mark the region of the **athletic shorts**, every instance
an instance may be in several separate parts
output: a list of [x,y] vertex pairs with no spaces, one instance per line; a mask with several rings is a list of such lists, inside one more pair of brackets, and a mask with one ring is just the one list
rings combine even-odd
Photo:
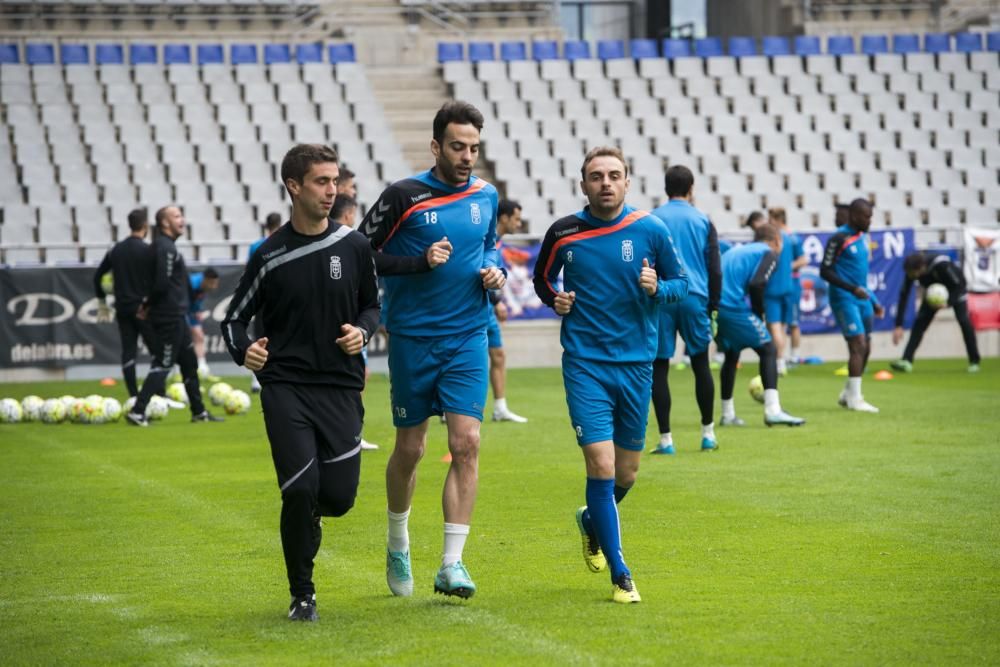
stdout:
[[490,349],[503,347],[503,343],[501,330],[499,322],[496,317],[494,309],[491,305],[488,309],[488,319],[487,334],[488,346]]
[[792,292],[793,296],[793,302],[792,319],[785,323],[791,326],[798,326],[800,317],[800,305],[802,294],[802,289],[801,278],[793,278],[793,288]]
[[196,313],[188,313],[186,316],[187,322],[190,327],[202,327],[202,322],[198,318]]
[[283,490],[314,465],[344,461],[360,453],[364,411],[360,391],[327,385],[280,383],[268,383],[263,386],[260,396],[264,418],[279,486]]
[[578,445],[583,446],[608,440],[625,450],[641,451],[644,447],[652,385],[652,365],[648,363],[612,363],[583,360],[564,354],[562,364],[565,393],[571,422],[576,434]]
[[859,335],[870,336],[873,328],[874,308],[871,299],[862,300],[851,299],[841,302],[831,302],[831,306],[838,325],[844,337],[849,338]]
[[661,306],[659,322],[657,359],[669,359],[674,356],[677,332],[684,341],[688,356],[706,352],[712,339],[711,330],[711,323],[707,310],[707,299],[701,296],[689,294],[679,302]]
[[446,412],[471,416],[482,420],[488,385],[487,331],[483,328],[452,336],[416,337],[394,334],[389,337],[389,364],[393,421],[395,427],[406,427],[420,424],[432,415],[440,415]]
[[771,337],[764,322],[750,310],[728,310],[720,309],[718,316],[718,331],[717,342],[720,349],[727,352],[737,352],[746,348],[756,349],[771,341]]
[[765,311],[765,319],[768,324],[780,322],[786,324],[797,323],[798,319],[798,298],[793,291],[781,295],[765,295],[764,299]]

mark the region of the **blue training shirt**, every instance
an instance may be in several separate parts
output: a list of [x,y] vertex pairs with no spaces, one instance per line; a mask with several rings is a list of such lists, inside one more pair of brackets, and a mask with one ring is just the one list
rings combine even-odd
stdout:
[[715,304],[717,303],[719,286],[713,283],[712,276],[720,276],[720,258],[718,238],[714,227],[705,214],[684,199],[672,199],[652,212],[665,223],[688,276],[688,293],[700,296]]
[[480,275],[480,269],[498,267],[496,230],[498,195],[494,186],[473,175],[465,185],[456,188],[439,181],[429,170],[390,185],[369,210],[359,228],[376,250],[389,255],[414,257],[423,255],[429,246],[446,237],[453,247],[449,260],[431,271],[402,275],[384,275],[385,293],[382,309],[386,329],[392,334],[415,336],[442,336],[463,333],[487,326],[488,297]]
[[[557,293],[554,287],[558,274],[563,271],[563,292],[575,292],[575,301],[570,312],[562,318],[561,342],[566,354],[577,358],[605,362],[630,363],[652,363],[658,346],[659,305],[679,301],[687,295],[688,279],[669,232],[663,222],[651,214],[625,206],[621,214],[610,222],[596,218],[586,209],[556,221],[547,231],[535,265],[534,280],[535,291],[543,302],[552,307]],[[644,258],[656,269],[659,279],[657,294],[651,298],[640,286],[639,280]]]
[[266,241],[267,237],[263,237],[253,242],[249,247],[248,256],[248,261],[254,254],[261,245]]
[[[797,260],[804,255],[804,249],[801,236],[795,232],[788,232],[788,239],[791,243],[792,249],[792,261]],[[800,270],[792,268],[792,278],[793,288],[799,288],[801,279]]]
[[821,277],[830,284],[829,299],[832,305],[851,301],[862,301],[853,292],[853,288],[859,286],[866,290],[872,303],[878,304],[875,294],[867,285],[869,269],[869,249],[867,233],[858,231],[849,225],[843,225],[831,236],[826,245],[820,272]]
[[777,260],[777,256],[768,245],[762,242],[754,242],[732,248],[722,256],[723,284],[720,309],[733,310],[744,310],[746,306],[746,296],[750,296],[752,309],[759,315],[763,313],[763,297],[766,284],[770,278]]
[[204,310],[204,301],[205,293],[202,289],[204,275],[201,271],[189,274],[189,286],[190,284],[188,314],[195,314]]
[[782,231],[781,236],[783,244],[781,253],[779,254],[775,268],[765,290],[765,296],[783,296],[790,293],[793,288],[792,277],[793,245],[788,234]]

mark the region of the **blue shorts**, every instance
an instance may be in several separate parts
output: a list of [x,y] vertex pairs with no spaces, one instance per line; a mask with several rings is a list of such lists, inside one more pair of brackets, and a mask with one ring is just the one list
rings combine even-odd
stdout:
[[841,302],[831,302],[831,306],[838,325],[844,337],[849,338],[859,335],[870,336],[873,328],[874,308],[871,300],[856,300],[852,299]]
[[792,292],[793,296],[793,301],[792,320],[785,322],[791,326],[799,326],[800,312],[800,305],[802,294],[801,278],[793,278],[793,288]]
[[187,313],[186,317],[189,327],[201,327],[202,323],[197,317],[197,313]]
[[562,364],[565,392],[571,421],[576,434],[578,445],[583,446],[604,441],[613,441],[616,446],[640,452],[644,447],[652,383],[652,365],[648,363],[612,363],[578,359],[564,354]]
[[390,375],[393,422],[396,427],[406,427],[421,424],[432,415],[440,415],[444,412],[467,415],[482,420],[488,385],[488,362],[486,329],[478,329],[454,336],[426,337],[414,337],[397,334],[390,335],[388,362]]
[[763,321],[749,309],[743,310],[728,310],[720,309],[718,316],[718,333],[717,342],[720,349],[729,352],[737,352],[746,348],[759,348],[772,340],[770,335]]
[[711,332],[711,323],[707,310],[707,299],[701,296],[689,294],[679,302],[661,306],[659,322],[657,359],[669,359],[674,356],[677,332],[685,342],[687,355],[694,355],[706,352],[712,339]]
[[764,299],[765,311],[765,319],[768,324],[779,323],[789,324],[798,322],[798,298],[793,289],[793,291],[780,295],[765,295]]
[[499,348],[503,347],[503,341],[499,322],[496,317],[492,303],[488,309],[487,339],[489,348]]

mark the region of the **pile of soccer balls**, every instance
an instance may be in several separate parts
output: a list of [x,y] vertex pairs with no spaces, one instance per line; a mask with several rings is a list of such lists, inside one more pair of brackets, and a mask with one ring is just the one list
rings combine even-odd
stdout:
[[29,395],[19,402],[15,399],[7,398],[0,400],[0,423],[12,423],[37,421],[49,424],[57,424],[65,421],[84,424],[100,424],[118,421],[123,413],[123,406],[117,399],[94,394],[81,398],[68,395],[47,400],[35,395]]
[[228,415],[239,415],[247,413],[251,405],[251,400],[249,395],[245,392],[239,389],[235,389],[227,383],[223,382],[217,382],[210,387],[208,391],[208,396],[213,405],[222,406]]

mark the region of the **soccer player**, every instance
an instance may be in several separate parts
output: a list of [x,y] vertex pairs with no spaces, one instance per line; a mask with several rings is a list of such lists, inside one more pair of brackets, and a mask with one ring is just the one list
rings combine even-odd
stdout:
[[[320,516],[342,517],[353,507],[359,480],[363,407],[364,367],[360,354],[379,321],[378,287],[371,248],[366,239],[349,227],[329,222],[328,213],[336,197],[338,158],[334,150],[322,145],[295,145],[283,158],[280,175],[292,201],[292,219],[267,239],[248,264],[234,294],[221,330],[234,361],[257,373],[262,383],[261,404],[282,500],[280,531],[291,597],[288,619],[302,621],[318,620],[312,568],[322,537]],[[255,314],[262,322],[266,336],[251,341],[246,328]]]
[[219,274],[214,268],[209,267],[204,271],[190,274],[190,291],[187,317],[198,365],[199,376],[207,380],[213,379],[206,360],[205,339],[203,323],[209,314],[204,308],[204,299],[206,294],[217,289],[219,285]]
[[211,414],[205,407],[201,396],[196,357],[187,320],[189,293],[189,278],[183,257],[177,250],[175,240],[184,234],[185,224],[184,216],[178,206],[170,205],[159,209],[155,215],[156,233],[153,243],[153,281],[148,295],[140,305],[137,316],[148,319],[153,330],[152,365],[134,404],[126,416],[127,423],[144,427],[149,425],[144,412],[152,395],[163,395],[167,375],[175,363],[179,365],[190,404],[192,422],[218,422],[224,420]]
[[[645,438],[660,307],[681,301],[688,293],[688,281],[666,226],[657,217],[624,204],[630,182],[625,158],[618,147],[594,147],[583,160],[581,189],[590,204],[583,210],[555,221],[546,233],[535,267],[534,286],[539,298],[562,316],[561,333],[563,378],[571,422],[585,461],[587,505],[577,510],[577,523],[582,535],[585,563],[592,572],[610,569],[613,601],[624,604],[642,600],[623,557],[617,507],[635,482]],[[564,273],[562,290],[555,287],[560,270]]]
[[[925,289],[935,283],[944,285],[949,291],[948,306],[953,308],[963,335],[969,361],[968,372],[974,373],[979,371],[980,356],[975,331],[969,317],[967,302],[968,298],[964,276],[958,266],[946,255],[924,252],[917,252],[905,257],[904,264],[906,278],[901,286],[893,335],[893,344],[897,344],[903,339],[903,322],[912,284],[915,280]],[[929,306],[925,299],[921,302],[911,334],[901,359],[889,363],[892,368],[903,372],[911,372],[916,351],[926,331],[939,309]]]
[[432,271],[408,275],[385,275],[384,322],[389,335],[389,362],[393,421],[396,428],[396,441],[386,469],[388,517],[387,582],[394,595],[412,596],[413,586],[409,544],[408,519],[416,478],[416,467],[424,452],[430,415],[447,415],[448,447],[452,458],[443,491],[444,539],[442,563],[434,582],[435,592],[469,598],[477,589],[462,561],[477,489],[480,430],[487,390],[487,290],[502,288],[507,275],[498,265],[496,246],[497,189],[471,173],[479,155],[483,115],[473,106],[456,100],[443,105],[435,116],[430,147],[436,163],[430,170],[390,185],[368,212],[360,228],[380,255],[419,256],[434,251],[427,246],[447,239],[451,257]]
[[[760,374],[764,387],[764,421],[767,426],[779,425],[798,426],[804,424],[806,420],[786,414],[781,407],[777,387],[776,348],[763,321],[765,289],[782,248],[782,238],[778,229],[768,224],[762,224],[755,229],[754,242],[734,248],[722,255],[722,291],[718,316],[718,332],[716,340],[725,357],[720,373],[722,408],[721,426],[744,426],[745,421],[736,416],[733,397],[736,373],[741,351],[746,348],[751,348],[758,354]],[[751,307],[745,305],[749,296]]]
[[[526,423],[528,419],[511,411],[507,405],[505,396],[506,360],[500,324],[507,320],[508,311],[500,292],[494,290],[489,293],[491,306],[488,310],[489,318],[487,332],[489,360],[489,370],[490,382],[494,397],[493,421],[511,421],[517,423]],[[518,202],[504,199],[498,203],[497,237],[498,261],[503,262],[502,245],[502,236],[509,233],[517,233],[521,226],[521,207]]]
[[885,310],[878,302],[874,292],[867,287],[869,260],[868,230],[871,223],[872,205],[864,199],[855,199],[849,206],[848,221],[827,241],[819,275],[829,284],[829,302],[843,335],[847,341],[849,353],[848,370],[849,376],[846,384],[838,399],[840,405],[851,410],[878,414],[879,409],[864,400],[861,390],[862,377],[871,349],[870,338],[873,325],[873,316],[882,317]]
[[123,377],[130,396],[135,397],[138,393],[135,367],[140,335],[149,350],[153,349],[151,328],[146,320],[136,316],[143,297],[148,294],[152,285],[153,250],[144,240],[148,231],[148,213],[146,208],[138,208],[131,211],[128,216],[130,234],[106,253],[93,277],[95,293],[98,299],[98,321],[111,321],[110,309],[106,303],[106,294],[101,280],[110,270],[113,282],[115,318],[119,332],[122,350],[121,359]]
[[342,166],[337,186],[337,196],[345,195],[356,200],[357,196],[356,178],[356,174],[345,166]]
[[783,207],[769,208],[767,222],[779,230],[782,241],[782,249],[770,278],[765,289],[765,317],[769,331],[776,346],[777,358],[777,368],[779,375],[785,375],[787,371],[786,352],[786,326],[798,326],[798,303],[793,280],[793,272],[808,262],[801,249],[801,240],[797,244],[798,249],[796,254],[796,241],[787,230],[786,214]]
[[660,433],[660,442],[652,454],[675,454],[670,425],[671,399],[668,378],[670,360],[674,355],[677,332],[682,336],[695,378],[695,393],[701,416],[702,431],[701,451],[712,451],[718,447],[714,429],[713,409],[715,388],[709,360],[709,349],[718,308],[722,277],[717,231],[705,214],[693,206],[694,175],[686,166],[674,165],[665,172],[665,190],[670,200],[652,213],[666,224],[688,276],[688,294],[681,302],[664,306],[660,311],[658,347],[653,367],[652,401]]

